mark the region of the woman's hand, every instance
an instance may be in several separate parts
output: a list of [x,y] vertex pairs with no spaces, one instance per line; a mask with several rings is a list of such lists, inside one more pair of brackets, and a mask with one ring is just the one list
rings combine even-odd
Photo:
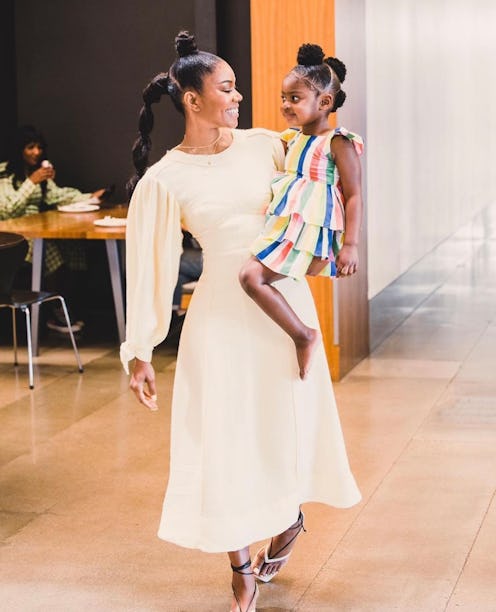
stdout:
[[103,188],[92,193],[91,196],[96,198],[101,199],[107,189]]
[[147,407],[152,411],[158,410],[157,397],[155,383],[155,374],[154,369],[151,363],[135,359],[135,362],[130,382],[130,387],[137,397],[138,401]]
[[358,249],[356,245],[348,245],[345,243],[336,258],[336,268],[338,277],[349,276],[353,275],[358,269],[359,260],[358,253]]
[[55,178],[55,172],[54,168],[50,166],[51,167],[41,167],[34,171],[29,175],[29,179],[35,184],[38,184],[44,181]]

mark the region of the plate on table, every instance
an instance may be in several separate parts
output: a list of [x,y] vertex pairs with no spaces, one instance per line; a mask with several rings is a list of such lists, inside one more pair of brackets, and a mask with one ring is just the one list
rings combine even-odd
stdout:
[[104,227],[121,227],[126,226],[127,220],[126,218],[107,216],[103,218],[94,220],[94,225]]
[[63,205],[58,206],[58,210],[62,212],[77,213],[86,212],[90,212],[101,209],[99,205],[98,206],[99,200],[96,198],[90,198],[90,199],[78,202],[74,202],[69,204]]

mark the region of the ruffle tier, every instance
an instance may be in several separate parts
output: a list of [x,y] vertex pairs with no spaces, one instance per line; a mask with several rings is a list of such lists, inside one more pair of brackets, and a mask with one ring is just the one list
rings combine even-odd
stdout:
[[344,230],[344,208],[343,197],[337,186],[293,174],[286,174],[275,178],[272,184],[273,197],[266,214],[281,217],[289,217],[295,214],[301,216],[304,222],[314,225],[334,230]]
[[269,216],[263,231],[252,245],[252,252],[258,260],[273,271],[299,280],[304,277],[314,257],[329,261],[328,265],[318,274],[322,276],[336,276],[335,257],[341,248],[344,237],[342,230],[337,231],[318,225],[306,223],[301,214],[294,213],[285,217]]

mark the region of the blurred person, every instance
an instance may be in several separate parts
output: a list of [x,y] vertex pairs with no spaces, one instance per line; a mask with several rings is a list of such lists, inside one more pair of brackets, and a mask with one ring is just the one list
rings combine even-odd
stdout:
[[183,235],[182,246],[183,250],[180,261],[178,277],[178,281],[174,291],[172,305],[173,312],[180,316],[184,314],[185,311],[181,309],[181,302],[183,291],[183,285],[198,280],[201,274],[203,265],[203,257],[201,248],[197,241],[190,232],[183,230]]
[[[95,198],[99,200],[104,195],[105,189],[100,189],[92,193],[84,193],[72,187],[60,187],[55,183],[56,170],[47,158],[47,142],[42,133],[32,125],[25,125],[18,128],[10,148],[8,159],[0,164],[0,220],[35,214],[63,204]],[[46,240],[45,244],[44,265],[44,285],[51,290],[59,290],[66,295],[76,318],[72,326],[73,331],[80,331],[84,324],[82,320],[77,320],[78,299],[75,295],[81,288],[80,276],[87,268],[84,243],[80,241],[56,241]],[[52,329],[63,333],[68,331],[63,313],[59,309],[54,307],[47,326]],[[29,263],[32,259],[32,243],[25,258]]]

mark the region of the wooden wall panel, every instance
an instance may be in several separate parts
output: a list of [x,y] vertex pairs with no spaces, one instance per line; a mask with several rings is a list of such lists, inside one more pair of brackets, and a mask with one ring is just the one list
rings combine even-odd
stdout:
[[[322,46],[326,55],[333,55],[335,46],[334,29],[334,0],[251,0],[251,34],[253,126],[281,130],[287,127],[280,111],[280,92],[282,79],[295,64],[298,47],[305,42],[316,43]],[[333,284],[326,278],[308,278],[317,308],[329,365],[333,379],[339,379],[339,348],[334,340],[333,297]],[[334,114],[329,118],[334,120]]]
[[284,129],[286,125],[279,111],[280,92],[282,79],[296,63],[297,48],[303,43],[308,42],[320,44],[328,56],[334,52],[334,0],[251,0],[252,72],[253,112],[253,125],[276,129]]

